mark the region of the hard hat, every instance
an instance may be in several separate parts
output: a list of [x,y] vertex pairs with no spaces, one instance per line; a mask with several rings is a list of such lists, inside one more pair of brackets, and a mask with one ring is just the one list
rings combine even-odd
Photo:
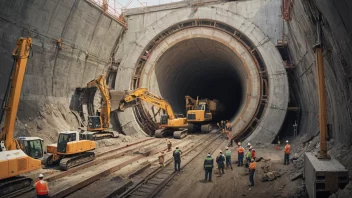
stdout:
[[249,149],[253,149],[252,145],[251,147],[250,145]]
[[251,144],[249,143],[246,145],[251,146]]
[[239,147],[241,144],[241,142],[240,142],[237,143]]
[[222,153],[221,149],[220,152],[221,153]]
[[177,149],[179,149],[178,145],[176,148]]
[[40,173],[39,178],[43,178],[44,177],[42,173],[41,175]]
[[252,157],[251,162],[254,162],[254,159]]
[[286,140],[286,144],[287,143],[290,141]]
[[226,147],[227,150],[230,148]]
[[210,157],[212,155],[209,153],[206,155]]

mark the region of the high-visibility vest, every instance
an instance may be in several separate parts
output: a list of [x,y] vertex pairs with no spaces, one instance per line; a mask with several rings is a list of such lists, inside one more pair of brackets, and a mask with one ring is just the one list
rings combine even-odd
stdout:
[[46,181],[40,180],[41,181],[37,181],[35,184],[36,191],[37,195],[47,195],[49,190],[48,189],[48,183]]
[[252,152],[251,155],[252,153],[252,158],[255,158],[256,156],[255,150],[253,149],[252,148]]
[[288,143],[285,147],[284,151],[286,154],[290,154],[290,145]]
[[213,166],[213,159],[211,157],[207,157],[204,162],[204,167],[207,168],[212,168]]
[[249,151],[247,152],[245,157],[250,159],[251,157],[251,151]]
[[225,153],[226,158],[227,157],[231,157],[231,151],[230,150],[226,150]]
[[241,147],[237,149],[238,153],[244,153],[244,149],[245,148]]
[[256,168],[256,162],[254,161],[255,162],[251,162],[249,168],[251,170],[255,170]]

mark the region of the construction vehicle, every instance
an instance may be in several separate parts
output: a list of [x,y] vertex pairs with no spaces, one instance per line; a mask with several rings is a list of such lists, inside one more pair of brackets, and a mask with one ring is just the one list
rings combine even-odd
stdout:
[[204,133],[206,133],[211,132],[212,128],[212,126],[211,122],[213,121],[214,115],[216,115],[224,110],[224,106],[217,100],[202,99],[200,100],[199,101],[198,96],[196,100],[189,96],[185,96],[186,102],[187,117],[188,127],[188,131],[191,133],[199,130]]
[[146,102],[158,107],[166,111],[166,114],[161,115],[160,126],[162,128],[155,131],[155,137],[159,138],[164,137],[169,133],[173,133],[173,137],[177,139],[181,139],[187,135],[187,127],[188,125],[186,119],[183,115],[179,114],[175,114],[170,104],[163,99],[151,93],[145,88],[138,88],[138,89],[128,92],[126,90],[126,94],[120,102],[119,106],[118,111],[124,111],[126,108],[134,106],[138,104],[136,101],[139,99]]
[[35,159],[27,155],[21,148],[39,158],[43,155],[42,148],[42,139],[38,138],[29,138],[21,137],[18,142],[14,137],[15,124],[23,81],[25,73],[27,62],[30,52],[32,42],[32,38],[21,38],[17,41],[17,45],[12,54],[14,60],[14,64],[10,74],[10,78],[3,102],[2,107],[5,107],[1,114],[0,121],[1,121],[6,110],[5,122],[0,134],[0,197],[11,197],[27,191],[33,189],[33,179],[18,175],[28,172],[42,168],[41,167],[41,160]]
[[98,112],[97,110],[97,114],[93,116],[88,116],[88,124],[87,131],[86,131],[82,133],[84,138],[90,140],[96,140],[106,138],[117,138],[119,135],[119,133],[115,131],[109,130],[110,124],[111,101],[111,97],[108,85],[106,84],[106,80],[105,75],[100,75],[95,79],[91,81],[87,84],[87,89],[95,87],[98,88],[102,97],[103,102],[102,106]]
[[58,141],[57,144],[53,144],[47,145],[47,151],[48,155],[43,159],[43,164],[47,166],[51,166],[57,164],[59,164],[61,170],[67,170],[72,167],[91,161],[95,159],[95,154],[93,151],[96,147],[96,142],[89,140],[82,140],[80,136],[83,136],[77,131],[65,131],[59,133]]

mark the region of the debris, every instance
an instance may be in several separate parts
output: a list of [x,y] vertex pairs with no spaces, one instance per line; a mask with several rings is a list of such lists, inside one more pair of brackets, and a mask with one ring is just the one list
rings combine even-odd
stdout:
[[294,173],[290,175],[290,180],[293,181],[299,178],[302,178],[303,176],[303,172],[301,171]]
[[270,171],[272,172],[268,172],[265,174],[264,175],[262,178],[262,182],[268,181],[272,181],[281,176],[282,174],[280,172],[276,171]]
[[255,161],[257,162],[260,162],[263,158],[264,157],[259,157],[258,159],[257,157]]

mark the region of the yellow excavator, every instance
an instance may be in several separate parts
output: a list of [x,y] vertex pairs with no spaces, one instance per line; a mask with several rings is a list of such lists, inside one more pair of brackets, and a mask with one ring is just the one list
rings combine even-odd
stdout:
[[24,173],[39,169],[41,168],[41,160],[38,159],[43,156],[42,145],[43,140],[41,138],[27,137],[22,137],[14,140],[14,131],[21,91],[26,68],[27,62],[30,52],[32,42],[32,38],[21,38],[17,41],[17,45],[12,54],[14,61],[14,65],[11,71],[10,78],[4,99],[2,107],[5,107],[1,114],[0,121],[3,119],[4,111],[6,112],[5,123],[0,134],[0,197],[11,197],[27,191],[33,189],[33,180],[29,178],[21,176],[19,175]]
[[96,147],[96,142],[89,140],[81,140],[79,131],[64,131],[59,133],[58,142],[54,144],[47,145],[47,151],[48,155],[42,160],[43,164],[47,166],[51,166],[57,164],[59,164],[61,170],[67,170],[72,167],[91,161],[95,159],[95,154],[93,151]]
[[120,102],[119,106],[118,111],[124,111],[126,108],[138,105],[138,103],[136,103],[137,99],[144,101],[160,108],[167,112],[161,116],[160,127],[162,128],[155,131],[155,137],[159,138],[164,137],[169,133],[173,132],[173,137],[177,139],[181,139],[187,136],[187,127],[188,125],[186,119],[183,115],[175,114],[170,104],[163,99],[151,93],[145,88],[138,88],[138,89],[128,92],[126,90],[126,94]]
[[192,133],[199,130],[204,133],[206,133],[211,132],[212,128],[211,121],[213,121],[213,116],[220,112],[224,111],[224,106],[217,100],[202,99],[200,100],[199,101],[198,96],[196,100],[189,96],[185,96],[186,102],[187,117],[188,127],[188,131]]
[[91,88],[94,87],[98,88],[102,97],[103,103],[101,108],[100,111],[97,111],[97,115],[92,116],[88,116],[88,126],[87,131],[82,133],[80,137],[91,140],[96,140],[106,138],[115,138],[119,137],[119,133],[115,131],[109,131],[110,123],[111,101],[111,96],[109,88],[107,84],[106,83],[106,79],[105,75],[102,74],[95,79],[91,81],[87,84],[87,88]]

